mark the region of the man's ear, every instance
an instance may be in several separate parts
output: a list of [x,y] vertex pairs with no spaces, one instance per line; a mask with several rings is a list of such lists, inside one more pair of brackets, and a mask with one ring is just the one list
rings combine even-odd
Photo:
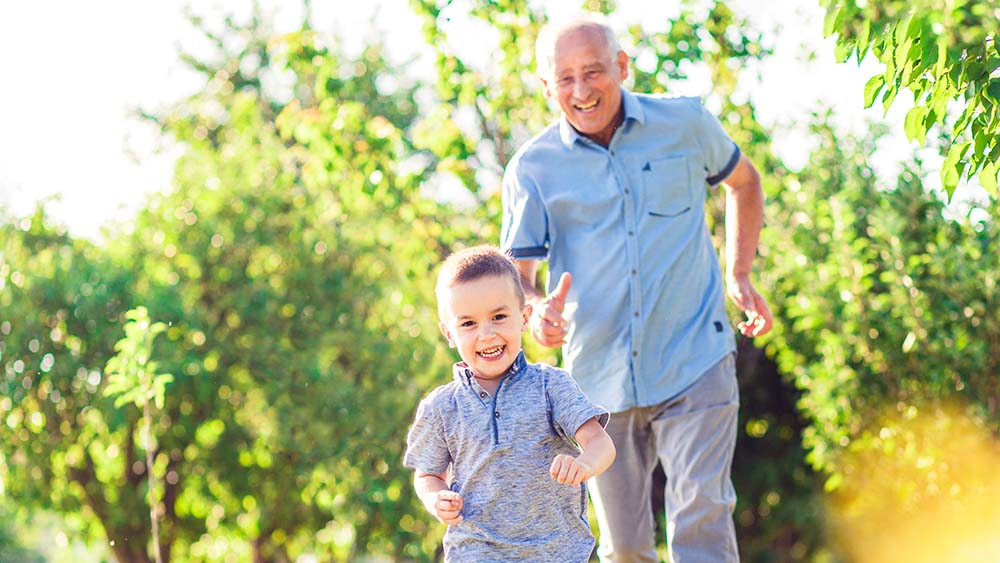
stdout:
[[532,306],[530,303],[526,303],[522,311],[522,332],[528,331],[530,327],[530,318],[532,310]]
[[629,71],[629,59],[627,55],[624,50],[619,50],[617,54],[616,61],[619,68],[620,81],[624,81],[628,77]]
[[540,76],[539,75],[539,79],[542,85],[543,92],[544,96],[548,99],[553,99],[553,92],[550,86],[550,81]]
[[455,348],[456,345],[448,329],[446,324],[443,322],[439,322],[439,329],[446,339],[448,343],[450,348]]

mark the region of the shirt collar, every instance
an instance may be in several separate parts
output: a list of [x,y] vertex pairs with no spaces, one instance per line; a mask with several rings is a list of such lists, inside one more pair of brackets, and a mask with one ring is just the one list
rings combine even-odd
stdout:
[[[464,361],[460,361],[453,364],[453,371],[454,379],[459,382],[465,384],[470,384],[474,381],[474,376],[472,371]],[[526,370],[527,363],[522,349],[516,357],[514,361],[502,379],[513,378]]]
[[[626,89],[621,88],[621,97],[624,109],[624,113],[623,128],[630,119],[641,123],[645,123],[645,117],[641,107],[634,95]],[[572,148],[573,144],[579,139],[584,138],[578,131],[576,131],[564,115],[560,115],[559,126],[560,139],[567,148]]]

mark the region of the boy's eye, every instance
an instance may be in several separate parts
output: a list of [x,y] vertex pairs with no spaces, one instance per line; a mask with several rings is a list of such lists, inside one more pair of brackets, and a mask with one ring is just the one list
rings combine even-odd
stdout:
[[475,323],[472,321],[464,321],[459,324],[460,327],[464,328],[473,327]]
[[494,315],[493,319],[499,321],[505,319],[509,316],[505,313],[501,313]]

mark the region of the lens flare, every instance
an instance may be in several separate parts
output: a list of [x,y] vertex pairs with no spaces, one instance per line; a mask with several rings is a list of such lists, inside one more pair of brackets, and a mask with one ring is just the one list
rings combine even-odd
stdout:
[[935,407],[924,410],[908,405],[885,417],[880,425],[851,444],[838,477],[839,487],[830,494],[828,507],[833,541],[848,561],[860,563],[903,561],[910,563],[951,561],[967,563],[1000,562],[1000,443],[979,419],[956,407]]

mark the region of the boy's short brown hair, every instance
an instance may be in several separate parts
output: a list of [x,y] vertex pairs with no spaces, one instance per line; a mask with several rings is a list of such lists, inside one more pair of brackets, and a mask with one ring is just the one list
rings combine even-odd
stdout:
[[526,301],[520,274],[512,259],[500,251],[497,247],[489,245],[481,245],[464,249],[451,254],[444,262],[439,273],[436,288],[436,293],[440,304],[442,290],[460,283],[465,283],[492,276],[509,278],[513,285],[519,304],[523,307]]

